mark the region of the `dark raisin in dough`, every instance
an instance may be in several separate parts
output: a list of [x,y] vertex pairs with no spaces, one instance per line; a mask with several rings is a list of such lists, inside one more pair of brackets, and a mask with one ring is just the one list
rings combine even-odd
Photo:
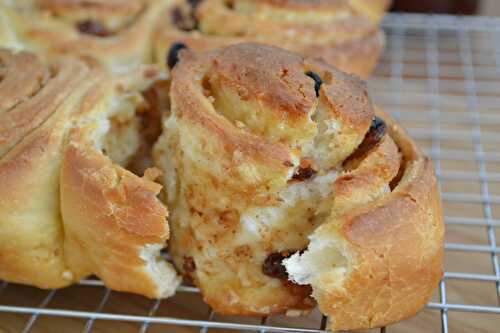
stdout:
[[100,22],[92,20],[88,19],[90,20],[85,20],[78,23],[77,25],[77,29],[82,33],[96,36],[101,37],[106,37],[112,34],[111,33],[111,32],[104,27]]
[[174,7],[170,12],[171,17],[173,24],[177,26],[178,28],[183,29],[185,19],[180,8],[178,7]]
[[293,180],[303,181],[311,178],[318,172],[311,167],[309,166],[306,167],[299,167],[292,177]]
[[187,49],[187,46],[183,43],[177,42],[172,44],[168,53],[167,58],[167,64],[170,69],[171,69],[176,65],[179,60],[178,55],[179,51],[183,49]]
[[188,0],[189,5],[191,6],[192,10],[195,10],[199,4],[200,4],[202,0]]
[[225,7],[232,10],[234,9],[234,1],[232,0],[226,0],[224,3]]
[[310,71],[306,72],[306,75],[313,79],[315,82],[314,88],[316,93],[316,96],[319,97],[319,90],[321,86],[322,82],[322,80],[320,76],[314,72]]
[[191,273],[195,271],[196,269],[196,265],[194,261],[193,257],[188,256],[184,256],[183,261],[183,268],[186,273]]
[[375,116],[373,120],[369,130],[365,136],[362,142],[354,152],[345,160],[344,164],[354,159],[361,157],[380,143],[387,131],[387,126],[383,119],[379,118],[380,117]]
[[180,30],[188,32],[196,29],[197,25],[197,23],[192,14],[193,13],[186,14],[182,12],[181,8],[177,7],[174,7],[170,12],[172,23]]
[[199,24],[196,16],[196,10],[198,6],[202,1],[203,0],[188,0],[188,2],[191,8],[190,13],[190,15],[192,22],[193,27],[191,28],[194,30],[198,29]]
[[262,270],[265,275],[275,278],[286,280],[288,279],[288,274],[285,267],[282,264],[283,259],[287,258],[289,256],[285,256],[280,253],[271,253],[265,260],[262,267]]

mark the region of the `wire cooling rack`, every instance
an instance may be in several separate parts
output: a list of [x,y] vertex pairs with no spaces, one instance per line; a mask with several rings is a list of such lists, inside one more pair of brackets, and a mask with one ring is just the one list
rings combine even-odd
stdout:
[[[387,37],[387,49],[374,77],[369,82],[370,91],[375,101],[399,120],[420,145],[434,160],[442,191],[447,228],[446,243],[445,275],[434,297],[425,309],[413,318],[373,332],[500,332],[500,271],[498,257],[500,250],[496,242],[500,229],[500,48],[500,20],[491,18],[408,15],[390,14],[384,21]],[[316,310],[304,318],[289,318],[278,316],[259,318],[245,318],[217,316],[203,303],[196,287],[183,286],[174,298],[155,302],[138,296],[109,291],[98,280],[85,280],[78,285],[55,291],[45,291],[34,288],[0,282],[0,332],[119,332],[235,332],[325,332],[325,318]]]

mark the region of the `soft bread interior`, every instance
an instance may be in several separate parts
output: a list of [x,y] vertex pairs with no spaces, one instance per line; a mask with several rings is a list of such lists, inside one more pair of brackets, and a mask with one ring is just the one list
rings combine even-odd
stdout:
[[328,233],[326,237],[321,231],[321,227],[316,232],[310,236],[310,243],[308,249],[302,254],[298,252],[283,261],[283,263],[287,270],[290,279],[295,283],[302,285],[309,285],[313,286],[313,297],[314,291],[318,288],[324,288],[328,290],[341,288],[343,282],[346,274],[354,259],[343,240],[332,238]]
[[172,296],[180,283],[180,278],[175,269],[170,263],[166,262],[164,258],[161,255],[162,245],[154,244],[148,244],[143,247],[140,256],[146,263],[145,272],[151,276],[158,289],[156,298],[164,298]]
[[117,164],[126,167],[132,160],[142,143],[143,139],[140,134],[141,128],[140,119],[136,113],[137,109],[145,107],[145,100],[138,92],[134,94],[112,101],[109,106],[109,113],[104,115],[98,121],[94,131],[90,134],[95,148],[101,151]]
[[159,81],[153,85],[148,87],[142,86],[136,87],[136,91],[126,92],[110,100],[105,101],[101,109],[106,110],[99,119],[95,119],[95,124],[87,134],[95,147],[114,162],[139,175],[143,174],[152,165],[150,153],[152,144],[156,141],[160,134],[160,111],[165,106],[161,105],[167,97],[158,97],[163,81]]
[[137,152],[142,142],[142,139],[140,135],[140,120],[135,116],[130,117],[126,112],[112,117],[109,121],[109,129],[103,139],[102,146],[102,151],[114,161],[120,165],[127,166]]

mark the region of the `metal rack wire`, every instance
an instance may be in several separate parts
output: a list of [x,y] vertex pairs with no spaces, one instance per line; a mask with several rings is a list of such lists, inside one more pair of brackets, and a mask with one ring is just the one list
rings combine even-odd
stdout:
[[[383,23],[387,33],[387,50],[376,73],[369,83],[372,96],[379,105],[400,120],[410,133],[434,160],[442,191],[447,225],[445,274],[436,296],[417,317],[397,325],[380,329],[381,332],[436,331],[475,331],[480,327],[482,332],[498,332],[500,328],[500,270],[498,258],[500,251],[496,238],[500,236],[500,90],[500,20],[491,18],[408,15],[390,14]],[[152,301],[107,290],[98,280],[84,280],[78,286],[56,291],[43,291],[0,281],[0,332],[26,332],[51,331],[55,326],[77,331],[126,332],[227,332],[231,330],[250,332],[325,332],[325,319],[317,312],[297,321],[274,317],[253,319],[219,317],[201,304],[197,288],[183,286],[172,300]],[[65,326],[59,326],[58,321],[65,321]]]

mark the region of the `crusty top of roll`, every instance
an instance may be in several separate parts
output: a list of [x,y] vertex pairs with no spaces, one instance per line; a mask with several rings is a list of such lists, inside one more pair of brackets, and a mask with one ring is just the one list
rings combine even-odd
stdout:
[[62,53],[92,56],[106,64],[110,68],[117,72],[129,70],[137,65],[152,62],[152,33],[158,17],[163,13],[163,9],[169,5],[169,1],[157,0],[114,0],[110,1],[102,0],[23,0],[25,1],[0,2],[0,18],[6,23],[0,26],[0,46],[34,51],[47,58],[51,58]]
[[2,95],[0,106],[0,156],[5,153],[22,139],[26,135],[35,129],[53,114],[57,108],[80,82],[89,74],[89,67],[81,62],[65,59],[61,63],[57,63],[51,68],[44,66],[38,57],[31,53],[23,52],[17,54],[5,49],[0,49],[0,91]]
[[80,10],[84,9],[89,12],[112,14],[114,13],[125,14],[135,14],[139,12],[143,5],[142,1],[118,0],[90,0],[92,1],[84,0],[35,0],[32,2],[36,4],[41,8],[50,9],[57,13],[61,10]]
[[[307,121],[307,116],[316,102],[315,92],[310,79],[304,73],[304,65],[301,57],[282,50],[277,51],[277,57],[271,57],[265,48],[256,48],[251,45],[244,45],[238,48],[229,48],[222,50],[213,62],[213,68],[210,74],[210,78],[217,77],[218,82],[237,91],[243,100],[256,99],[268,107],[273,112],[283,113],[283,117],[295,121]],[[304,87],[300,90],[296,88]]]
[[117,28],[131,22],[134,16],[139,14],[152,1],[148,0],[141,0],[137,1],[131,0],[93,0],[89,1],[83,0],[24,0],[16,2],[15,6],[21,10],[35,10],[44,11],[46,15],[57,17],[63,21],[68,22],[76,23],[82,20],[86,20],[93,19],[98,20],[109,28]]
[[[359,38],[374,33],[378,30],[378,20],[373,20],[355,7],[348,1],[329,1],[311,2],[301,1],[237,0],[230,2],[230,6],[223,0],[207,0],[200,3],[195,10],[201,32],[208,34],[224,36],[239,36],[256,37],[258,41],[281,43],[303,43],[307,44],[322,43],[339,43]],[[226,24],[220,24],[222,19]]]
[[192,2],[185,0],[173,0],[165,18],[158,21],[155,37],[155,47],[156,61],[163,62],[167,50],[174,42],[183,42],[197,51],[207,51],[217,47],[244,42],[258,42],[277,46],[309,56],[322,58],[329,63],[349,73],[355,73],[364,77],[368,76],[373,69],[383,48],[384,38],[378,25],[390,2],[386,0],[371,1],[367,0],[320,0],[314,1],[288,0],[207,0]]
[[[191,117],[206,126],[213,127],[222,136],[229,146],[240,149],[253,147],[256,156],[268,159],[272,156],[281,157],[276,162],[284,167],[298,157],[297,153],[315,159],[315,136],[332,136],[333,132],[319,127],[311,118],[314,114],[331,120],[332,126],[337,126],[347,139],[338,150],[326,149],[325,155],[317,158],[318,166],[324,169],[333,168],[342,160],[361,142],[371,123],[374,113],[372,105],[361,80],[315,61],[287,51],[270,46],[249,43],[231,46],[200,56],[190,53],[182,53],[180,57],[190,61],[183,61],[173,70],[174,82],[171,93],[175,96],[175,103],[189,104],[177,106],[179,117]],[[310,71],[316,72],[324,79],[318,91],[320,98],[316,97],[314,80],[305,74]],[[250,119],[245,111],[239,112],[230,106],[237,100],[242,103],[243,107],[253,108],[255,113]],[[213,105],[207,104],[208,98],[213,99]],[[293,157],[289,155],[290,149],[295,152]]]
[[276,7],[277,9],[298,10],[326,10],[332,13],[344,14],[357,12],[366,16],[375,21],[380,19],[381,15],[388,7],[391,1],[389,0],[233,0],[226,3],[233,5],[238,1],[250,3],[261,4]]

